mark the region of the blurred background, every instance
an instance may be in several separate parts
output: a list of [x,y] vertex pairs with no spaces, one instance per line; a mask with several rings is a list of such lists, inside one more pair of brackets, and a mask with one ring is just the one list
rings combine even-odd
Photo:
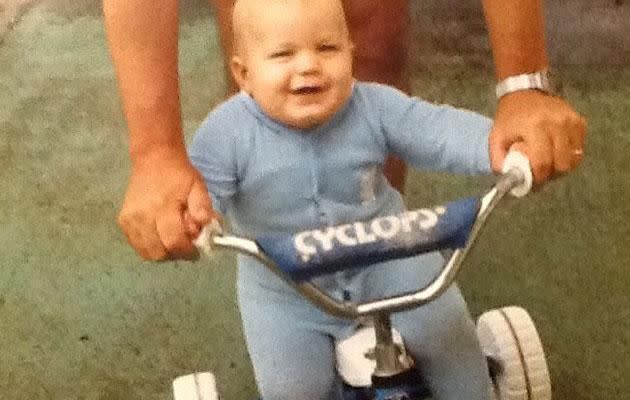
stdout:
[[[252,399],[256,395],[234,298],[234,260],[230,254],[221,254],[211,261],[154,263],[139,261],[114,223],[124,192],[129,170],[126,131],[113,72],[105,42],[100,1],[42,0],[0,0],[0,399],[71,399],[94,400],[135,399],[169,399],[172,378],[197,370],[213,370],[225,399]],[[547,0],[548,47],[554,67],[561,72],[568,100],[590,121],[585,161],[574,174],[558,179],[522,201],[509,201],[490,223],[459,280],[474,313],[506,304],[523,304],[535,318],[547,352],[556,399],[627,399],[630,392],[630,271],[630,3],[619,0]],[[411,1],[413,34],[410,70],[414,95],[494,114],[493,71],[480,2],[471,0],[417,1]],[[182,1],[180,57],[184,127],[189,138],[209,110],[223,99],[222,63],[211,9],[205,1]],[[410,207],[425,206],[484,190],[490,181],[413,172],[408,178],[406,199]]]

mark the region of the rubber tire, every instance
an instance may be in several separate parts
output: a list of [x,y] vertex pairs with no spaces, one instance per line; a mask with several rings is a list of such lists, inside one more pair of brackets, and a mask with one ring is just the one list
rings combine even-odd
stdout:
[[220,398],[217,391],[215,379],[213,374],[209,372],[201,372],[178,377],[173,382],[173,386],[174,400],[219,400]]
[[501,366],[500,371],[494,379],[495,399],[500,400],[551,400],[551,381],[541,341],[532,319],[526,310],[516,306],[510,306],[485,312],[477,320],[477,333],[483,350],[486,356],[494,359]]

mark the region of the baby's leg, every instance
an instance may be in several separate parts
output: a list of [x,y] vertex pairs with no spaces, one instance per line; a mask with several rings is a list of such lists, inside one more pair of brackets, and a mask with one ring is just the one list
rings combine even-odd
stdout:
[[434,395],[435,400],[488,400],[490,382],[487,363],[480,347],[476,334],[474,323],[458,288],[454,286],[428,306],[396,315],[393,323],[403,335],[408,351],[413,354]]
[[244,332],[254,371],[259,392],[263,400],[334,399],[337,381],[334,358],[332,339],[320,326],[326,327],[325,318],[320,311],[306,304],[302,299],[263,289],[252,290],[251,284],[247,291],[239,290],[239,300]]
[[[408,350],[415,358],[423,375],[434,395],[435,400],[488,400],[490,382],[487,364],[480,347],[476,334],[475,327],[463,298],[458,288],[454,285],[433,302],[410,311],[393,315],[393,326],[399,330],[403,337]],[[365,296],[372,298],[417,290],[426,286],[439,270],[443,260],[436,254],[429,254],[418,259],[391,263],[391,267],[376,268],[369,272]]]

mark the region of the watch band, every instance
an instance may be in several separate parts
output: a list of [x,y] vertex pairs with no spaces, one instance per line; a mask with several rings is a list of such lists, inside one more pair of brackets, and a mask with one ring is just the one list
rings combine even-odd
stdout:
[[501,81],[496,85],[495,92],[498,99],[507,94],[523,90],[529,90],[533,89],[538,90],[550,95],[559,95],[559,90],[555,87],[549,69],[535,72],[516,75],[508,77]]

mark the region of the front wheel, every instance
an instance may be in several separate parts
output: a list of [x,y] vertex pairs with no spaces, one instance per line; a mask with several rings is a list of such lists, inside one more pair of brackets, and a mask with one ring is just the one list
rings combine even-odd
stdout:
[[483,350],[490,363],[493,379],[495,399],[500,400],[551,400],[551,386],[550,377],[541,341],[533,321],[527,311],[521,307],[511,306],[488,311],[482,314],[477,321],[477,333]]
[[173,382],[174,400],[219,400],[220,398],[217,391],[214,375],[209,372],[201,372],[177,377]]

